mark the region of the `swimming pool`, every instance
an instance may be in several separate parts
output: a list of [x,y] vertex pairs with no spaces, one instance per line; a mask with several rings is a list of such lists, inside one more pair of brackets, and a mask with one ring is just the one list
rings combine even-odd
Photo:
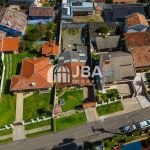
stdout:
[[121,150],[142,150],[141,141],[139,141],[125,145],[122,147],[121,146]]

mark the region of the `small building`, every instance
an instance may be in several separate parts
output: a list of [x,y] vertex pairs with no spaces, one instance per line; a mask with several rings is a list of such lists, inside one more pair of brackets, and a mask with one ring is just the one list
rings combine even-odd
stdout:
[[54,20],[55,13],[54,12],[54,8],[52,7],[39,7],[31,6],[29,10],[29,17],[28,24],[35,24],[35,25],[40,23],[42,24],[46,24],[52,21],[53,20]]
[[117,52],[110,52],[102,54],[101,57],[99,65],[101,72],[102,76],[101,81],[98,85],[98,88],[101,90],[103,90],[106,86],[107,88],[114,83],[126,82],[131,81],[129,82],[133,81],[136,74],[134,66],[133,56],[128,52],[119,51]]
[[52,41],[50,41],[43,45],[42,46],[42,55],[50,56],[54,56],[55,59],[59,53],[59,46],[57,45],[55,40]]
[[147,29],[149,26],[148,22],[145,17],[144,15],[137,13],[135,13],[128,16],[126,16],[125,27],[125,32],[129,33],[134,32],[142,32],[147,31]]
[[150,34],[147,32],[136,32],[132,33],[124,33],[125,39],[126,50],[130,52],[133,56],[134,60],[134,65],[136,69],[137,72],[142,72],[144,71],[149,72],[150,70]]
[[75,85],[84,86],[93,86],[91,77],[85,76],[87,75],[83,76],[82,77],[82,73],[81,68],[85,66],[89,66],[90,65],[89,63],[87,51],[87,47],[85,46],[84,45],[82,49],[81,47],[83,46],[78,46],[77,51],[67,51],[59,54],[58,60],[58,64],[59,68],[57,70],[57,79],[56,86],[57,88],[71,86],[77,86]]
[[7,33],[7,35],[12,36],[22,36],[24,33],[26,28],[27,20],[27,15],[23,13],[16,10],[11,9],[8,7],[6,8],[1,10],[0,13],[0,19],[1,17],[0,24],[0,30],[1,30]]
[[82,0],[77,1],[67,0],[63,0],[62,3],[62,8],[61,19],[64,20],[72,20],[73,18],[73,16],[82,16],[93,15],[94,13],[94,4],[92,0],[86,1],[80,1]]
[[22,60],[22,64],[21,75],[14,75],[11,80],[11,84],[10,89],[12,91],[29,91],[36,90],[40,92],[44,91],[48,91],[52,88],[53,84],[53,82],[50,82],[48,78],[49,73],[48,75],[49,70],[52,66],[53,65],[49,63],[49,59],[47,58],[26,58]]
[[91,49],[95,51],[97,53],[109,52],[121,50],[122,48],[122,43],[120,39],[120,36],[118,35],[116,35],[114,36],[98,37],[95,38],[95,42],[94,40],[92,40],[91,45]]
[[126,17],[127,16],[135,13],[139,13],[143,15],[145,15],[145,13],[144,8],[142,4],[113,4],[111,5],[112,11],[113,16],[112,14],[112,20],[115,22],[124,22]]
[[18,52],[19,42],[18,38],[8,37],[0,37],[0,52],[7,53],[17,53]]

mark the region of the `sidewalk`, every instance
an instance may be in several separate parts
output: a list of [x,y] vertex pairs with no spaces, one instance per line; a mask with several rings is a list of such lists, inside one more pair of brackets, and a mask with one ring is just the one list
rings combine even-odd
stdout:
[[30,134],[42,131],[49,130],[52,128],[50,127],[52,126],[49,125],[45,126],[33,129],[29,130],[25,130],[25,134]]

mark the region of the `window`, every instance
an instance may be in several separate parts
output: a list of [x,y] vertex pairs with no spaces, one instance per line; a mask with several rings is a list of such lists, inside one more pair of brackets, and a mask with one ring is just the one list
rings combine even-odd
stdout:
[[76,1],[78,2],[72,2],[72,6],[82,6],[82,2]]

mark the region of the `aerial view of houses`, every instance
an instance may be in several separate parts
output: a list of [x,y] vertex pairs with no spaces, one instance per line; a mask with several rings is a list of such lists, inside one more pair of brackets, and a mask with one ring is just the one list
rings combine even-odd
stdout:
[[59,0],[1,0],[0,3],[0,149],[23,150],[88,150],[150,150],[150,6],[149,1],[145,0]]

